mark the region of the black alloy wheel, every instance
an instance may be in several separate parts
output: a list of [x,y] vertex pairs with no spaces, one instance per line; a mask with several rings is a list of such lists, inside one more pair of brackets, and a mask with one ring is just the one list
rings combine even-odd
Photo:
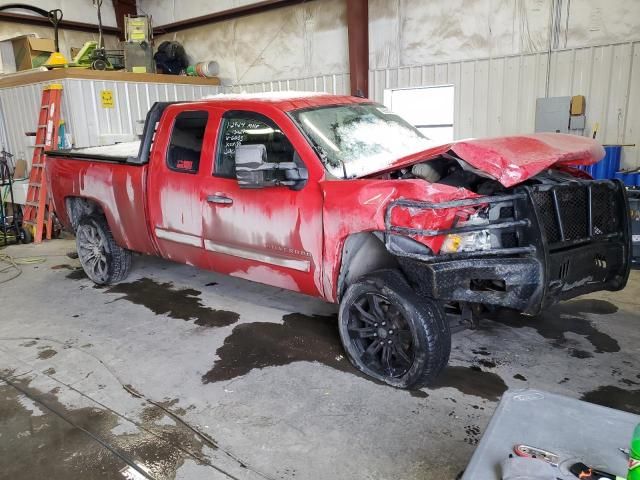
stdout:
[[341,301],[339,315],[339,327],[342,342],[348,358],[356,368],[375,379],[399,388],[417,388],[432,383],[448,362],[451,346],[451,333],[442,306],[433,299],[421,297],[410,286],[398,270],[382,270],[363,277],[348,287]]

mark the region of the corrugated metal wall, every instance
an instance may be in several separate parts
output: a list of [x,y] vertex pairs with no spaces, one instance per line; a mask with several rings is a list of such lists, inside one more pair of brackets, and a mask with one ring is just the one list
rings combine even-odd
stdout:
[[231,93],[242,93],[240,92],[252,93],[281,91],[302,91],[325,92],[338,95],[342,95],[349,94],[350,88],[350,82],[348,72],[343,74],[338,74],[326,75],[287,80],[242,84],[231,87],[227,87],[227,91]]
[[[374,100],[382,102],[385,88],[455,84],[454,138],[493,136],[532,132],[534,128],[536,98],[545,96],[548,53],[537,53],[370,71],[370,95]],[[551,55],[551,67],[549,75],[549,96],[584,94],[587,99],[587,132],[591,132],[595,124],[599,124],[598,140],[604,143],[640,143],[640,42],[625,43],[554,51]],[[100,134],[129,134],[135,132],[135,122],[144,118],[152,103],[159,100],[188,100],[219,92],[219,88],[187,85],[131,83],[68,79],[65,83],[63,111],[77,146],[98,145]],[[19,157],[30,159],[29,138],[24,136],[24,131],[33,131],[43,83],[0,90],[0,103],[4,111],[8,148]],[[345,73],[279,81],[246,84],[223,88],[228,92],[264,92],[290,90],[307,91],[323,91],[336,94],[347,94],[349,90],[349,75]],[[640,167],[640,147],[624,149],[625,166]],[[100,106],[99,94],[104,88],[114,91],[115,109],[105,109]]]
[[[199,99],[206,95],[218,93],[220,87],[183,84],[145,83],[117,81],[102,81],[86,79],[65,79],[60,82],[64,87],[62,113],[67,125],[67,131],[71,133],[76,147],[92,146],[102,144],[108,135],[134,135],[136,130],[136,122],[144,119],[152,104],[157,101],[192,100]],[[26,137],[25,132],[34,131],[41,100],[42,89],[49,81],[22,86],[0,89],[0,103],[5,121],[7,150],[13,153],[18,158],[24,158],[30,164],[32,152],[33,137]],[[104,108],[101,104],[101,90],[112,90],[114,99],[114,108]]]
[[[455,85],[455,107],[454,130],[455,138],[493,136],[532,132],[534,128],[536,98],[545,96],[548,58],[547,52],[438,64],[370,71],[370,97],[382,103],[384,89],[447,84]],[[603,143],[640,143],[640,42],[626,43],[555,51],[551,53],[548,96],[586,95],[587,103],[587,129],[589,135],[597,122],[600,127],[596,138]],[[639,149],[625,149],[627,166],[640,166]]]
[[[545,96],[547,77],[548,53],[540,53],[489,58],[465,61],[375,70],[370,71],[370,97],[382,103],[385,89],[450,84],[455,85],[455,105],[454,132],[455,138],[494,136],[534,132],[536,98]],[[640,42],[624,43],[554,51],[551,55],[549,78],[549,96],[561,96],[583,94],[587,99],[587,133],[591,132],[595,124],[599,124],[597,139],[603,143],[640,143]],[[347,74],[284,81],[255,83],[235,86],[232,91],[262,92],[286,90],[324,91],[345,95],[349,90],[349,79]],[[625,166],[640,167],[640,147],[624,148]]]
[[[469,61],[370,71],[370,90],[372,98],[382,102],[384,89],[389,88],[451,84],[456,85],[456,134],[458,138],[512,133],[533,130],[535,115],[535,99],[545,95],[547,63],[548,53],[533,54],[492,58]],[[557,51],[552,53],[549,88],[549,96],[584,94],[587,98],[590,125],[596,121],[600,123],[600,137],[611,143],[624,141],[623,119],[618,120],[619,112],[625,117],[630,105],[632,80],[632,64],[635,57],[635,87],[640,90],[640,42]]]

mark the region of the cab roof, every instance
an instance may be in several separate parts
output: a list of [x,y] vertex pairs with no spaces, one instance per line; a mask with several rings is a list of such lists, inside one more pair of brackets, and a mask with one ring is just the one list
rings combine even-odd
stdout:
[[342,95],[333,95],[321,92],[278,91],[280,92],[249,93],[233,94],[220,94],[203,97],[202,101],[209,102],[219,102],[239,104],[248,106],[254,103],[268,104],[283,111],[288,111],[313,107],[319,107],[339,104],[358,103],[369,103],[372,101],[364,98]]

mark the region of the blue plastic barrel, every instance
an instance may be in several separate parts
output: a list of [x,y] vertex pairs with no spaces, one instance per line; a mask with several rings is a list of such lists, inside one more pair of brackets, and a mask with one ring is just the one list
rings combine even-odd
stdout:
[[628,185],[635,185],[635,183],[626,183],[628,182],[636,182],[636,177],[625,179],[616,176],[616,172],[620,169],[620,160],[622,148],[621,146],[605,146],[605,157],[600,161],[595,164],[582,167],[582,169],[591,175],[595,179],[607,179],[620,178]]
[[640,185],[640,175],[637,173],[626,173],[621,175],[621,179],[619,175],[621,174],[616,174],[615,178],[620,178],[623,182],[626,186],[630,187],[634,187]]

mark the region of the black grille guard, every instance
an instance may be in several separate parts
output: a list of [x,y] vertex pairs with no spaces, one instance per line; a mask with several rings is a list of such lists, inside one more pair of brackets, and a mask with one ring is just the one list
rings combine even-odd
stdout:
[[[624,185],[617,180],[602,180],[598,181],[579,181],[550,185],[541,185],[521,187],[514,193],[505,195],[485,196],[437,203],[403,199],[394,200],[388,204],[385,213],[385,245],[391,253],[427,262],[454,259],[535,254],[537,249],[541,246],[551,251],[585,243],[594,240],[630,237],[629,231],[628,204]],[[494,230],[515,229],[518,235],[518,246],[514,247],[435,255],[427,255],[400,251],[390,242],[392,235],[433,237],[451,234],[459,234],[487,230]],[[513,218],[490,220],[485,224],[459,226],[446,229],[421,229],[392,224],[392,214],[395,208],[407,208],[419,210],[440,210],[487,206],[493,204],[511,204],[514,214]],[[576,219],[569,218],[559,198],[559,192],[568,190],[569,194],[578,191],[585,191],[587,200],[585,206],[586,230],[583,235],[566,235],[569,224],[575,223]],[[610,200],[616,204],[605,207],[594,203],[594,191],[603,188],[612,193]],[[602,210],[605,210],[605,219],[616,221],[607,229],[599,229],[594,221],[598,216],[602,217]],[[548,196],[553,202],[550,209],[540,201],[535,199],[542,195]]]
[[[620,290],[626,283],[630,270],[631,239],[628,203],[624,185],[616,180],[577,180],[569,182],[518,187],[506,195],[488,196],[438,203],[401,199],[390,202],[385,212],[385,246],[398,260],[405,273],[424,294],[447,301],[461,301],[508,306],[533,315],[556,301],[599,290]],[[462,225],[444,229],[421,229],[398,225],[392,223],[392,212],[398,208],[439,211],[484,206],[495,208],[499,215],[491,214],[487,224]],[[420,243],[421,249],[411,249],[419,243],[398,242],[398,237],[424,236],[433,237],[455,233],[461,233],[488,230],[504,239],[505,232],[514,239],[510,246],[477,251],[442,254],[434,254]],[[474,290],[469,283],[476,279],[504,279],[506,289],[501,292],[487,292]],[[508,215],[501,215],[505,207]]]

